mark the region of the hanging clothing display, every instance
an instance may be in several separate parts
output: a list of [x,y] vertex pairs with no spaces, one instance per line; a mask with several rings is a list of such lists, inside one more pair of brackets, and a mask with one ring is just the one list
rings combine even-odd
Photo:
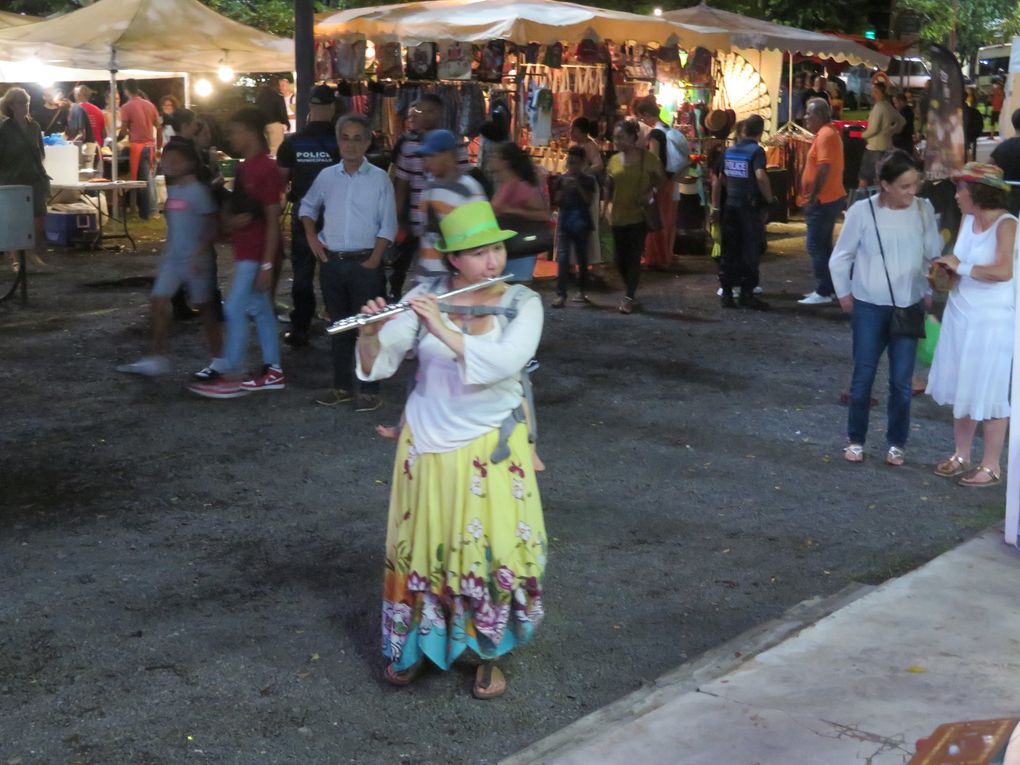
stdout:
[[377,77],[381,79],[399,79],[403,77],[403,61],[400,42],[387,42],[376,45]]
[[502,81],[505,56],[505,40],[492,40],[482,48],[480,63],[477,76],[480,81],[497,83]]
[[439,44],[438,78],[442,80],[470,80],[473,55],[473,49],[471,43],[451,42],[444,42]]
[[408,49],[407,74],[409,79],[430,80],[437,80],[437,64],[436,60],[437,50],[436,43],[426,42]]
[[363,78],[365,72],[366,54],[366,40],[339,40],[334,42],[333,50],[334,72],[333,77],[337,79],[356,80]]
[[552,136],[553,96],[551,91],[547,88],[535,88],[529,96],[527,111],[531,136],[531,145],[536,146],[547,146]]

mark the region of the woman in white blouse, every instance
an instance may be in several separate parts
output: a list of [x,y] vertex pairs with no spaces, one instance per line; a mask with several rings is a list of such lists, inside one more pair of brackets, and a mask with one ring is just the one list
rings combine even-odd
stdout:
[[[937,403],[953,405],[955,452],[934,469],[942,477],[962,476],[957,483],[970,488],[997,485],[1001,479],[1000,461],[1010,414],[1009,394],[1014,342],[1014,246],[1018,220],[1006,211],[1008,188],[999,167],[975,162],[966,164],[957,176],[957,201],[964,216],[953,253],[935,261],[958,277],[948,299],[927,389]],[[980,464],[973,469],[969,463],[972,444],[979,422],[983,427],[983,454]]]
[[912,392],[911,382],[916,354],[917,339],[890,333],[893,306],[910,307],[923,301],[930,305],[930,289],[925,276],[932,261],[940,255],[942,244],[930,202],[915,197],[919,176],[913,158],[898,149],[887,154],[878,171],[880,193],[851,205],[829,262],[835,292],[844,311],[852,314],[853,362],[848,421],[848,446],[843,450],[846,461],[862,463],[869,418],[871,392],[882,352],[888,352],[890,375],[887,414],[887,465],[902,466],[908,433]]
[[[524,286],[499,283],[440,302],[426,284],[407,294],[413,310],[361,328],[358,344],[358,376],[364,380],[379,380],[393,375],[408,352],[415,348],[420,367],[405,409],[406,422],[399,436],[390,500],[383,610],[383,654],[390,662],[384,677],[395,686],[411,683],[428,661],[445,671],[468,648],[481,659],[472,691],[478,699],[499,696],[507,683],[495,660],[530,639],[543,614],[542,585],[548,545],[522,405],[522,371],[537,349],[544,321],[539,295]],[[488,201],[463,204],[440,221],[441,239],[436,248],[444,254],[450,274],[437,289],[442,293],[501,275],[507,262],[504,241],[516,233],[500,229]],[[362,310],[373,314],[386,304],[378,298]]]

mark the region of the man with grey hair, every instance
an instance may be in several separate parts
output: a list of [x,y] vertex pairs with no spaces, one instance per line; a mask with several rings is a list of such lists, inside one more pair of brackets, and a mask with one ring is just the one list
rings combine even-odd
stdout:
[[798,302],[804,305],[816,305],[833,303],[834,291],[828,264],[833,247],[833,234],[836,221],[845,204],[846,193],[843,185],[844,157],[842,141],[839,132],[831,125],[831,109],[826,99],[812,98],[806,103],[805,125],[814,135],[802,176],[801,193],[798,203],[804,208],[807,227],[806,248],[811,260],[816,282],[815,289]]
[[[320,286],[324,303],[333,321],[356,314],[365,303],[385,293],[382,255],[396,235],[397,223],[394,190],[387,173],[369,162],[365,157],[372,136],[367,118],[351,114],[340,119],[335,127],[341,162],[321,170],[301,201],[299,215],[310,251],[320,260]],[[340,333],[332,336],[333,387],[316,401],[323,406],[334,406],[354,400],[355,412],[375,411],[383,404],[378,394],[378,383],[358,383],[354,371],[355,333]],[[322,228],[317,233],[316,226],[322,213]]]

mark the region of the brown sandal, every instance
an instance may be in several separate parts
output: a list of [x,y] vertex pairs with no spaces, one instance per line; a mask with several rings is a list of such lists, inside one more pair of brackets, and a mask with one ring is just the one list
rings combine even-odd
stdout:
[[472,692],[474,697],[481,700],[496,698],[504,694],[508,686],[505,677],[495,662],[486,661],[478,666]]
[[[995,474],[991,468],[981,465],[962,478],[958,481],[958,485],[965,487],[978,488],[982,487],[995,486],[1001,482],[1001,474]],[[986,481],[982,481],[974,480],[983,473],[987,474],[990,479]]]
[[942,477],[951,478],[961,475],[971,470],[971,465],[956,454],[953,455],[937,465],[934,471],[935,474]]
[[388,684],[400,687],[408,686],[420,675],[424,667],[424,661],[420,660],[407,669],[402,671],[396,670],[392,663],[386,667],[384,674],[384,678]]

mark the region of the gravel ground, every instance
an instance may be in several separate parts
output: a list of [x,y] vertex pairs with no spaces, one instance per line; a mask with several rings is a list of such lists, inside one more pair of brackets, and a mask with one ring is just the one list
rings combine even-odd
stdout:
[[[152,243],[133,254],[52,253],[44,273],[31,274],[29,305],[0,304],[0,400],[4,401],[0,481],[0,765],[212,763],[493,763],[808,597],[835,592],[853,581],[877,582],[927,561],[997,519],[1002,509],[1002,490],[966,491],[931,475],[931,465],[951,449],[950,413],[919,397],[905,469],[880,464],[884,417],[875,413],[867,463],[851,467],[840,459],[846,417],[836,398],[849,372],[849,324],[835,307],[804,309],[794,302],[811,284],[799,225],[775,226],[763,276],[771,313],[720,310],[710,260],[685,257],[676,272],[643,276],[643,314],[618,315],[616,277],[593,295],[594,305],[548,312],[536,385],[546,472],[540,480],[551,541],[545,620],[533,643],[507,660],[510,688],[504,699],[484,703],[470,699],[471,665],[428,675],[407,690],[384,686],[378,645],[383,543],[393,444],[374,435],[374,424],[397,420],[404,382],[388,384],[386,408],[368,415],[322,409],[311,402],[330,374],[324,335],[303,351],[285,350],[288,390],[224,403],[193,399],[181,388],[187,374],[205,360],[195,322],[175,325],[175,375],[155,382],[117,376],[112,367],[139,355],[145,336],[146,281],[156,262]],[[548,303],[552,284],[537,285]]]

